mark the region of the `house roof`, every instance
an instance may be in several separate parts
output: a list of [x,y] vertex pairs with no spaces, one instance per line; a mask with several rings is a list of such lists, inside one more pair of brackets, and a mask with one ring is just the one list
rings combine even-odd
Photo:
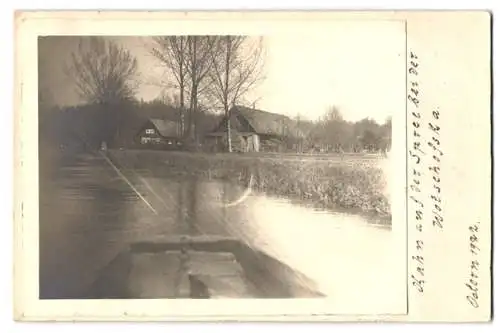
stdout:
[[297,128],[296,122],[284,115],[278,114],[241,106],[234,106],[230,111],[234,116],[239,114],[246,119],[257,134],[266,134],[280,136],[304,137],[304,133]]
[[163,108],[155,108],[148,106],[140,106],[133,109],[127,113],[127,118],[123,128],[122,129],[122,134],[127,133],[128,136],[132,136],[136,134],[141,130],[142,130],[145,124],[153,119],[157,119],[161,120],[165,119],[172,122],[177,119],[179,111],[172,107],[167,106]]
[[156,128],[160,134],[161,135],[165,137],[177,137],[179,128],[178,127],[178,123],[170,120],[164,119],[152,118],[148,120],[156,127]]

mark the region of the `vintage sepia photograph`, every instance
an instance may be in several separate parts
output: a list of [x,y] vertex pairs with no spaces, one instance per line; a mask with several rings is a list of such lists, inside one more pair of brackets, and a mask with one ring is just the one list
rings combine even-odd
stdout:
[[486,12],[145,12],[20,12],[15,15],[14,256],[14,319],[20,321],[295,321],[484,322],[491,320],[491,62],[491,15]]
[[393,220],[391,205],[392,116],[396,113],[405,114],[405,39],[404,24],[380,21],[340,24],[323,34],[293,31],[271,35],[59,36],[38,37],[39,206],[39,299],[240,299],[333,298],[339,305],[356,299],[365,304],[391,302],[388,290],[402,285],[394,300],[402,314],[405,310],[405,234],[394,232],[394,223],[404,224],[403,220]]
[[14,179],[14,319],[24,321],[341,321],[466,322],[491,320],[491,144],[490,15],[486,12],[189,12],[33,12],[16,14]]

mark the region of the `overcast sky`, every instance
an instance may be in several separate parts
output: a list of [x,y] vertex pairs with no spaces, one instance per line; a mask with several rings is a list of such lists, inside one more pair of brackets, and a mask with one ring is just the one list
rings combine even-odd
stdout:
[[[403,25],[392,22],[380,22],[370,21],[363,23],[336,23],[333,29],[303,29],[287,33],[282,32],[265,36],[265,80],[248,96],[248,100],[258,100],[256,107],[267,111],[284,114],[292,117],[298,115],[311,119],[316,119],[326,112],[329,106],[336,105],[347,120],[358,120],[369,116],[380,123],[396,112],[404,112],[405,104],[405,34]],[[40,40],[39,46],[40,66],[40,88],[51,95],[53,102],[60,105],[71,105],[79,102],[72,80],[64,74],[62,68],[79,41],[74,37],[53,37]],[[113,39],[129,49],[138,59],[141,82],[137,97],[149,100],[159,97],[162,89],[151,82],[162,74],[155,59],[149,55],[146,47],[149,37],[114,37]]]

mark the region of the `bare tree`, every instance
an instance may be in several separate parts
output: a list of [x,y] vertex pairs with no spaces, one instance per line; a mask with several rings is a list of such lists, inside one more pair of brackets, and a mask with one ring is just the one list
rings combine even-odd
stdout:
[[[166,67],[171,78],[169,81],[175,81],[174,85],[167,84],[167,88],[173,88],[178,89],[179,93],[182,129],[183,134],[186,139],[191,137],[194,134],[196,141],[197,112],[199,108],[199,100],[202,94],[207,87],[207,76],[211,67],[211,53],[212,49],[216,44],[217,37],[213,36],[165,36],[163,37],[154,37],[151,50],[151,54],[155,57]],[[188,107],[187,120],[182,112],[185,108],[185,103],[188,103]],[[195,133],[191,133],[194,126]]]
[[77,91],[82,99],[93,107],[91,108],[96,111],[93,126],[99,129],[93,137],[105,142],[115,140],[117,143],[120,139],[120,130],[123,120],[123,110],[124,102],[128,104],[134,99],[137,86],[137,72],[138,66],[136,58],[126,49],[115,42],[101,37],[81,37],[76,51],[71,53],[71,57],[65,68],[66,72],[75,82]]
[[322,117],[321,116],[317,122],[315,130],[316,140],[329,150],[343,151],[348,148],[351,135],[351,128],[345,120],[340,110],[335,106],[330,106]]
[[335,106],[330,106],[325,114],[325,115],[322,116],[321,120],[325,122],[343,121],[343,117],[339,109]]
[[112,104],[126,100],[131,100],[134,96],[136,87],[137,61],[135,57],[126,49],[113,42],[100,37],[82,37],[76,52],[71,52],[71,62],[67,64],[66,71],[75,81],[78,93],[87,103]]
[[201,95],[208,86],[206,78],[210,71],[212,66],[211,55],[218,39],[216,36],[187,36],[187,50],[186,67],[190,85],[189,86],[190,99],[188,119],[188,129],[186,136],[190,137],[193,126],[194,124],[194,138],[196,142],[198,141],[197,132],[197,122],[198,102]]
[[153,46],[151,49],[151,54],[155,57],[165,66],[169,73],[173,76],[176,83],[174,87],[178,89],[179,93],[179,113],[181,134],[185,132],[185,121],[184,117],[186,85],[187,81],[187,59],[188,55],[187,50],[188,40],[188,36],[159,36],[157,37],[153,37]]
[[211,57],[211,69],[209,73],[210,81],[210,87],[209,94],[224,111],[226,122],[227,141],[228,145],[228,152],[232,151],[230,128],[230,118],[229,111],[232,106],[240,102],[244,95],[250,91],[262,77],[262,41],[260,40],[252,46],[249,42],[250,38],[246,36],[232,36],[229,35],[218,38],[216,47],[212,48]]

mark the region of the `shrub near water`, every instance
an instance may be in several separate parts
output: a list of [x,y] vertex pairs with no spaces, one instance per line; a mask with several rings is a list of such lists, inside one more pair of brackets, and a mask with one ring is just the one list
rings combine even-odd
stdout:
[[267,193],[306,200],[322,208],[341,208],[357,210],[376,214],[382,217],[390,217],[390,204],[383,194],[385,183],[382,170],[372,166],[352,165],[344,165],[340,163],[317,162],[273,161],[262,161],[260,185]]
[[320,160],[304,159],[285,159],[278,157],[269,157],[228,154],[211,155],[205,154],[150,152],[113,152],[113,157],[123,166],[138,169],[148,169],[157,175],[167,177],[197,176],[202,178],[223,179],[246,186],[251,172],[254,176],[254,189],[268,194],[309,203],[317,207],[327,209],[345,209],[373,214],[386,220],[391,216],[389,201],[384,194],[386,184],[383,171],[376,163],[363,161],[360,157],[343,161],[338,158]]

